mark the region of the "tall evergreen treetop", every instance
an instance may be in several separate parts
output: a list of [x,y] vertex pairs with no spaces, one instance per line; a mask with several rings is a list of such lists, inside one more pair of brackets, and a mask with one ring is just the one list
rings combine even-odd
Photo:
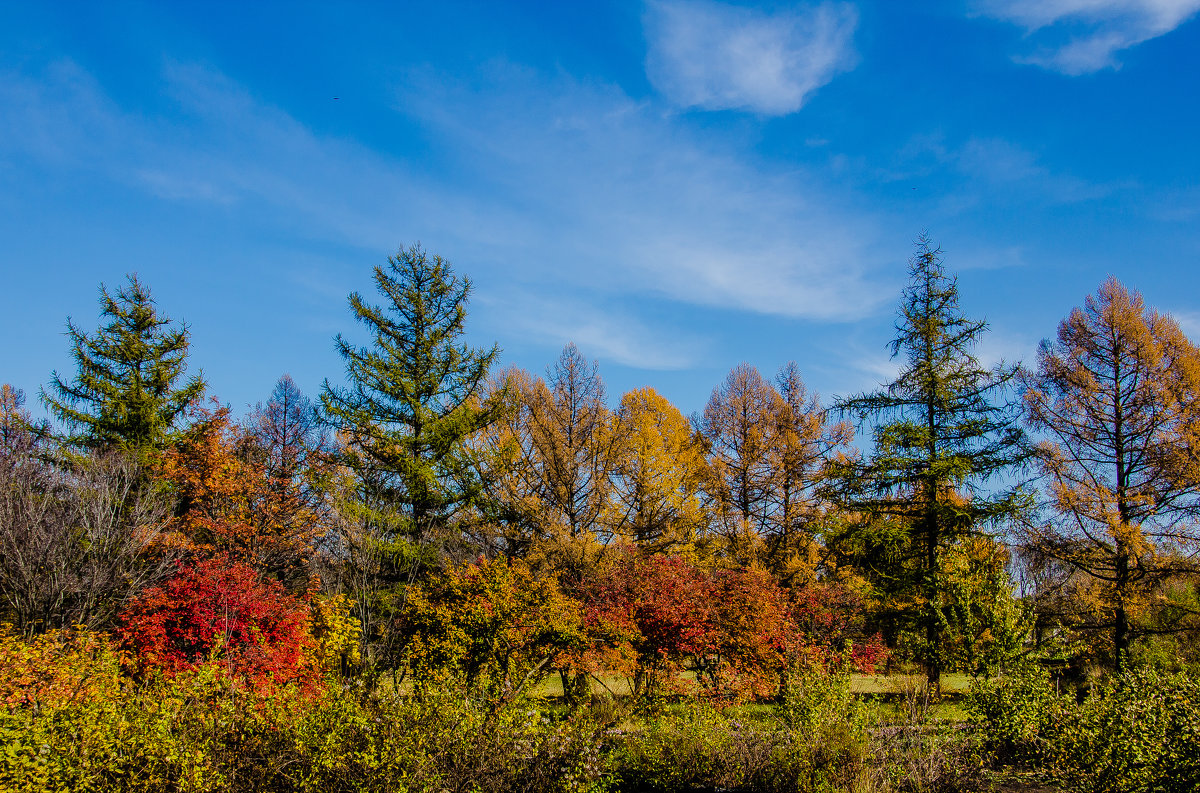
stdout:
[[127,276],[127,284],[113,295],[101,284],[101,315],[110,321],[90,336],[68,318],[67,331],[78,370],[74,380],[67,382],[56,372],[52,372],[51,395],[43,389],[40,398],[55,417],[68,426],[70,443],[91,448],[113,446],[143,450],[163,447],[189,403],[203,395],[205,384],[201,372],[179,384],[185,373],[189,338],[187,325],[172,326],[170,318],[159,314],[148,288],[133,274]]
[[349,387],[337,387],[325,382],[321,399],[326,416],[349,439],[350,462],[376,503],[389,505],[407,525],[402,532],[416,538],[423,537],[472,497],[463,440],[494,418],[499,404],[481,404],[480,397],[488,371],[498,355],[498,348],[476,349],[462,342],[470,282],[455,276],[449,262],[414,245],[388,258],[388,267],[375,267],[374,281],[385,301],[382,306],[371,305],[357,292],[348,297],[355,319],[370,329],[373,335],[371,346],[356,346],[339,334],[335,340],[338,351],[345,361]]
[[[940,645],[945,616],[941,612],[941,552],[965,536],[986,533],[995,523],[1021,510],[1027,501],[1020,487],[994,487],[1006,473],[1030,459],[1030,449],[1017,423],[1017,405],[1005,395],[1017,374],[1016,366],[983,367],[974,351],[988,324],[966,318],[959,309],[957,279],[946,274],[939,250],[923,234],[910,261],[910,281],[903,294],[891,352],[905,361],[896,379],[881,390],[841,400],[836,407],[863,423],[869,420],[874,424],[874,453],[864,462],[849,461],[839,465],[841,500],[848,507],[868,516],[897,518],[908,534],[910,587],[923,606],[920,617],[925,635],[924,659],[931,684],[936,685],[941,672]],[[906,574],[893,570],[893,580],[902,580]]]

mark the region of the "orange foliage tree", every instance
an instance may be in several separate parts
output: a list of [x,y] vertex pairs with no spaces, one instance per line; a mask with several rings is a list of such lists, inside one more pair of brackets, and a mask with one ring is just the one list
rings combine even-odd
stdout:
[[1140,295],[1110,278],[1059,326],[1056,342],[1043,342],[1036,373],[1025,373],[1025,406],[1029,424],[1046,437],[1039,447],[1039,459],[1050,484],[1050,499],[1060,518],[1032,532],[1031,547],[1039,556],[1065,563],[1077,579],[1074,587],[1092,607],[1082,610],[1083,626],[1110,632],[1114,665],[1119,671],[1139,630],[1137,617],[1150,606],[1151,593],[1170,576],[1197,570],[1200,536],[1194,517],[1200,505],[1200,352],[1171,317],[1146,309]]
[[188,550],[202,555],[225,554],[272,574],[297,589],[307,585],[306,566],[322,528],[320,516],[291,471],[273,472],[264,456],[255,453],[249,434],[231,421],[228,407],[213,409],[196,408],[194,422],[178,443],[162,455],[159,475],[177,494],[178,505],[172,525],[174,540]]

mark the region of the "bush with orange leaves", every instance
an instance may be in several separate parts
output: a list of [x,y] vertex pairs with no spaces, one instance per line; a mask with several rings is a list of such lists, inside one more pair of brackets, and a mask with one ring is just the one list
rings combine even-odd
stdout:
[[106,634],[83,630],[54,630],[26,641],[0,630],[0,706],[11,708],[53,708],[113,699],[121,690],[122,655],[112,644]]

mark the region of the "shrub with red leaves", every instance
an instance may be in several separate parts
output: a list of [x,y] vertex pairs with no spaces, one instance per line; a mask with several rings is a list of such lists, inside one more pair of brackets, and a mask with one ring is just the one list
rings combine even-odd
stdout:
[[304,602],[287,594],[279,582],[262,579],[257,572],[246,564],[216,557],[180,567],[176,575],[160,586],[147,589],[121,614],[119,635],[123,647],[135,653],[140,671],[161,670],[169,675],[197,667],[208,661],[219,662],[230,674],[256,682],[284,683],[301,680],[311,674],[307,651],[313,643],[308,629],[308,608]]
[[820,582],[807,585],[792,592],[792,611],[797,627],[806,643],[832,658],[849,650],[849,659],[856,671],[866,674],[873,674],[879,665],[886,663],[889,653],[880,634],[867,635],[864,630],[866,608],[862,598],[844,585],[834,582]]

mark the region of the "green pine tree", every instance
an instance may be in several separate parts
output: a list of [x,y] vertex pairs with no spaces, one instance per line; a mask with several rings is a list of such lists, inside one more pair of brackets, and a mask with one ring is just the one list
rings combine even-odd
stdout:
[[963,317],[958,305],[957,279],[946,275],[938,249],[923,234],[910,261],[910,282],[904,292],[890,353],[905,360],[897,379],[881,390],[841,400],[836,408],[861,422],[874,422],[874,450],[866,460],[835,463],[838,500],[868,525],[888,527],[886,541],[856,540],[859,546],[873,547],[878,576],[897,601],[911,603],[923,641],[919,651],[931,686],[937,689],[943,669],[943,633],[954,617],[947,610],[944,553],[966,537],[984,535],[1028,504],[1026,494],[1005,477],[1029,459],[1031,449],[1017,423],[1015,405],[1004,395],[1016,375],[1016,367],[984,368],[974,351],[988,324]]
[[321,397],[326,419],[345,435],[348,465],[358,474],[372,502],[391,514],[376,519],[390,524],[394,533],[420,542],[435,537],[451,518],[476,496],[464,441],[496,417],[500,404],[481,400],[482,387],[499,348],[477,349],[462,343],[470,281],[455,276],[449,262],[414,245],[389,258],[387,268],[375,267],[374,280],[385,301],[384,307],[370,305],[356,292],[348,297],[355,319],[370,329],[374,338],[370,347],[355,346],[339,334],[335,343],[346,364],[348,387],[335,387],[326,380]]
[[206,385],[200,372],[183,382],[190,336],[186,325],[172,326],[170,318],[159,314],[148,288],[133,274],[127,276],[127,284],[113,295],[101,284],[101,316],[109,321],[94,334],[86,334],[68,317],[67,330],[78,372],[72,382],[65,381],[57,371],[52,373],[51,394],[42,389],[40,397],[52,414],[68,428],[67,443],[82,448],[119,447],[139,453],[165,447],[188,405],[202,395]]

